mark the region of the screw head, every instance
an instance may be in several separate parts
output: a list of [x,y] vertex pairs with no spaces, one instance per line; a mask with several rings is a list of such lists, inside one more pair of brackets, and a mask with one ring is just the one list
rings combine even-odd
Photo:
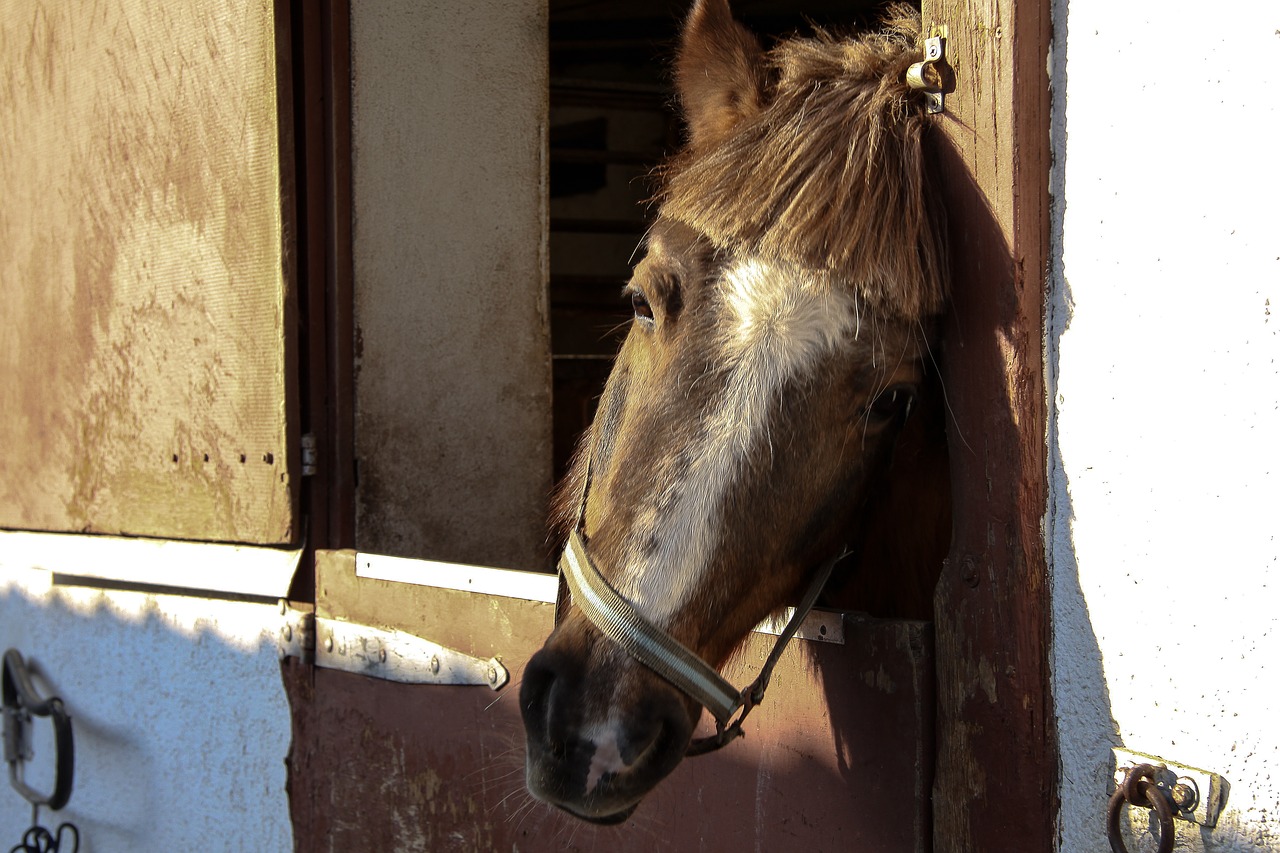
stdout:
[[293,634],[291,626],[285,625],[282,629],[281,633],[283,638],[286,643],[292,641],[292,636]]
[[490,665],[487,670],[487,675],[488,681],[491,685],[497,681],[497,672],[496,668],[492,665]]
[[1193,811],[1197,805],[1198,797],[1194,783],[1189,780],[1179,779],[1170,792],[1174,805],[1181,811]]
[[430,671],[434,674],[438,674],[440,669],[440,663],[438,657],[433,655],[430,662]]
[[332,652],[334,647],[334,642],[332,634],[327,635],[324,641],[324,648],[326,652]]

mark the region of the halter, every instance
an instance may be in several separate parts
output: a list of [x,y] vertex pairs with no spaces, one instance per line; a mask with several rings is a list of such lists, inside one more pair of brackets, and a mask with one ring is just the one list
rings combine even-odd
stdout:
[[743,734],[742,723],[753,708],[761,703],[778,658],[816,602],[835,565],[847,552],[843,552],[819,567],[795,612],[777,639],[757,678],[740,692],[696,654],[646,618],[604,578],[588,554],[585,527],[586,504],[592,476],[592,460],[589,456],[578,516],[559,563],[561,583],[556,605],[557,625],[565,609],[565,588],[592,624],[627,653],[709,710],[716,720],[717,734],[692,740],[685,755],[699,755],[719,749]]

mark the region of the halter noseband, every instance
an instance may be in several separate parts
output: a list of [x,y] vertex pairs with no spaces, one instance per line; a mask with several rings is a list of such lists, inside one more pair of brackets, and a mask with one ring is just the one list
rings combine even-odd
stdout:
[[794,613],[775,643],[757,678],[739,692],[713,668],[668,633],[648,620],[604,578],[588,554],[584,528],[587,497],[591,479],[591,460],[589,456],[578,518],[559,562],[561,588],[556,607],[557,624],[564,609],[563,593],[567,585],[573,600],[597,629],[633,657],[709,710],[716,719],[717,731],[715,735],[692,740],[685,755],[698,755],[719,749],[743,734],[742,723],[753,708],[761,702],[775,666],[783,650],[813,607],[842,553],[820,566]]

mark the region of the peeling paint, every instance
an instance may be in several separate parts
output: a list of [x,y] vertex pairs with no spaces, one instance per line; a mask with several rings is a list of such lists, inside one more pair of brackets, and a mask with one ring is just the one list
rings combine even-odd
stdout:
[[864,682],[869,686],[888,694],[896,693],[897,685],[891,676],[882,665],[879,669],[872,671],[866,671],[863,675]]

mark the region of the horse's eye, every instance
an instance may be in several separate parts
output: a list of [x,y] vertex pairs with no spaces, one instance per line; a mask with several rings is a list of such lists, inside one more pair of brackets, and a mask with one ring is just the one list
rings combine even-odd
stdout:
[[909,413],[915,398],[914,390],[910,386],[901,385],[891,387],[880,394],[868,407],[868,413],[875,419],[885,421],[900,417],[904,420]]
[[640,291],[633,291],[631,295],[631,301],[635,318],[652,322],[654,317],[652,308],[646,297]]

